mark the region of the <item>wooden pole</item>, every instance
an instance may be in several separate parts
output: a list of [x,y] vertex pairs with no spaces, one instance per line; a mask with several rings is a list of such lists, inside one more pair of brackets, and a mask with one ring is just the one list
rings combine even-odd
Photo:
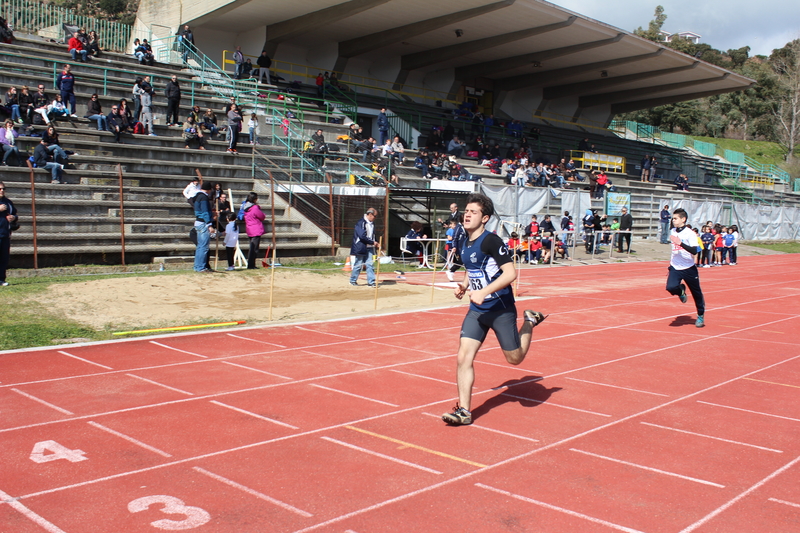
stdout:
[[336,256],[335,237],[335,222],[333,202],[333,188],[331,175],[329,173],[325,173],[327,178],[329,186],[329,215],[330,221],[331,251],[331,256]]
[[28,166],[30,171],[31,195],[31,212],[32,220],[33,242],[33,249],[34,269],[38,269],[38,253],[37,230],[36,205],[34,170],[30,160],[26,160]]
[[126,266],[125,255],[125,233],[124,210],[123,185],[123,176],[121,164],[117,165],[119,184],[119,193],[120,209],[119,213],[120,219],[121,245],[121,260],[122,266]]
[[378,309],[377,308],[378,296],[378,291],[380,271],[380,260],[382,245],[382,235],[379,239],[377,252],[376,257],[377,266],[376,271],[375,285],[374,298],[374,310]]
[[438,267],[438,242],[435,238],[432,243],[433,247],[434,262],[433,271],[432,281],[431,298],[430,302],[432,305],[434,301],[435,281],[436,274]]
[[269,311],[269,320],[271,321],[273,316],[272,313],[273,302],[274,284],[275,265],[276,251],[274,247],[272,249],[271,273],[270,286]]

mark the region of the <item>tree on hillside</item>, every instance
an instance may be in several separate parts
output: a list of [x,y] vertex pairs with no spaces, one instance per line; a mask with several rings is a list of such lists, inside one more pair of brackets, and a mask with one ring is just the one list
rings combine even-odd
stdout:
[[667,15],[665,15],[663,6],[659,5],[655,8],[654,18],[650,22],[647,30],[644,30],[641,26],[632,32],[636,35],[655,42],[663,42],[664,38],[661,34],[662,27],[667,18]]
[[781,49],[774,50],[769,60],[776,75],[776,96],[772,106],[772,114],[774,118],[774,133],[777,141],[787,152],[787,161],[792,162],[795,148],[800,142],[800,39],[796,39]]

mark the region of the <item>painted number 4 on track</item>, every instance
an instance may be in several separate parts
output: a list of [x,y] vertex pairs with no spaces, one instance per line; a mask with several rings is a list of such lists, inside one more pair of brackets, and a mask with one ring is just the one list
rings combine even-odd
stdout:
[[84,456],[85,452],[78,449],[72,450],[52,440],[38,442],[35,444],[30,455],[30,460],[39,463],[44,463],[63,459],[73,463],[89,459]]

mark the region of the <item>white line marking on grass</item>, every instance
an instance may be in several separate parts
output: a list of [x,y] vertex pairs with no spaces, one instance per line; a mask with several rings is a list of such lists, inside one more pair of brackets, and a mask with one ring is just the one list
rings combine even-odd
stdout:
[[312,329],[299,326],[293,326],[297,329],[299,329],[305,331],[317,333],[325,335],[329,335],[347,339],[355,339],[354,337],[338,334],[327,332]]
[[292,429],[298,430],[299,428],[295,426],[261,415],[239,408],[213,400],[211,400],[210,403],[229,409],[263,420],[282,426]]
[[611,417],[612,415],[590,411],[572,407],[565,406],[547,401],[542,401],[529,398],[521,396],[514,395],[507,393],[501,393],[501,395],[510,397],[521,400],[526,401],[534,402],[539,404],[552,406],[584,413],[605,417]]
[[783,453],[783,451],[746,443],[698,433],[675,428],[655,424],[646,422],[640,422],[641,424],[649,426],[682,433],[706,438],[728,443],[736,444],[740,445],[777,453]]
[[442,472],[419,465],[364,448],[325,436],[322,436],[321,439],[365,453],[391,461],[408,466],[434,474],[441,475]]
[[697,403],[713,406],[755,414],[771,417],[799,422],[800,422],[800,419],[793,418],[779,415],[756,411],[730,406],[723,405],[709,402],[702,401],[698,400]]
[[196,466],[192,469],[211,478],[268,502],[306,518],[310,518],[314,515],[307,512],[245,486],[234,481]]
[[800,508],[800,504],[786,501],[774,498],[768,498],[768,501],[771,501],[798,508]]
[[159,449],[144,443],[134,438],[97,423],[93,421],[89,421],[88,424],[101,430],[112,434],[148,450],[168,458],[173,456],[172,455]]
[[583,454],[589,456],[637,468],[644,470],[682,479],[719,488],[725,488],[725,486],[720,484],[671,472],[621,460],[574,448],[570,448],[571,451]]
[[256,339],[249,338],[241,336],[231,333],[227,333],[228,336],[252,342],[254,342],[268,345],[283,349],[287,347],[286,346],[268,342]]
[[657,393],[646,391],[625,387],[602,383],[585,380],[571,377],[567,377],[566,379],[597,385],[631,391],[646,394],[664,397],[670,397],[666,394]]
[[14,498],[2,491],[0,491],[0,503],[5,503],[44,529],[49,533],[67,533],[31,510],[29,509]]
[[86,363],[90,364],[109,370],[115,370],[111,367],[107,366],[88,360],[69,353],[68,352],[59,350],[58,353],[62,354],[69,357],[79,360]]
[[154,385],[159,386],[163,388],[191,396],[195,394],[179,389],[160,383],[154,381],[149,379],[132,374],[126,373],[125,375]]
[[[518,439],[526,440],[532,442],[541,442],[536,439],[523,436],[502,431],[495,429],[483,426],[474,423],[467,426],[467,427],[479,429],[507,436]],[[436,418],[441,420],[441,416],[430,413],[422,413],[423,415]]]
[[727,502],[710,513],[681,531],[680,533],[688,533],[698,528],[726,510],[737,502],[745,497],[785,471],[789,469],[800,461],[800,456],[788,463]]
[[72,412],[54,405],[46,401],[24,392],[19,390],[15,388],[11,388],[10,390],[30,399],[47,406],[60,412],[64,414],[71,415],[75,415]]
[[399,407],[398,405],[383,401],[359,395],[352,393],[339,390],[312,383],[311,386],[338,393],[358,398],[393,407]]
[[454,384],[452,380],[451,381],[443,380],[438,378],[434,378],[429,376],[421,375],[394,369],[390,371],[393,372],[409,376],[430,380],[438,382],[447,384],[452,386]]
[[288,377],[272,373],[262,370],[243,365],[227,361],[221,361],[221,363],[241,368],[271,376],[279,378],[288,380],[292,380],[293,378]]
[[150,340],[150,343],[167,349],[187,354],[205,359],[209,356],[202,355],[184,350],[172,347],[162,343],[155,341]]
[[312,355],[336,360],[369,367],[373,367],[373,365],[366,363],[343,358],[324,354],[317,353],[306,350],[301,350],[305,353]]
[[594,523],[605,526],[628,533],[642,533],[641,531],[616,524],[580,513],[546,503],[500,489],[495,488],[481,483],[476,483],[475,486],[487,490],[516,499],[552,510],[557,511],[575,517],[581,518]]

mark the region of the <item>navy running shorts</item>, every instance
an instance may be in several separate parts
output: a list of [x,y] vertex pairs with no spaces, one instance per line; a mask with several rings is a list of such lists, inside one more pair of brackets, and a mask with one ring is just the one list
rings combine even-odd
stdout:
[[494,331],[501,348],[506,351],[513,351],[522,347],[517,326],[517,313],[516,306],[489,312],[482,312],[470,309],[463,321],[460,336],[476,340],[483,343],[490,329]]

